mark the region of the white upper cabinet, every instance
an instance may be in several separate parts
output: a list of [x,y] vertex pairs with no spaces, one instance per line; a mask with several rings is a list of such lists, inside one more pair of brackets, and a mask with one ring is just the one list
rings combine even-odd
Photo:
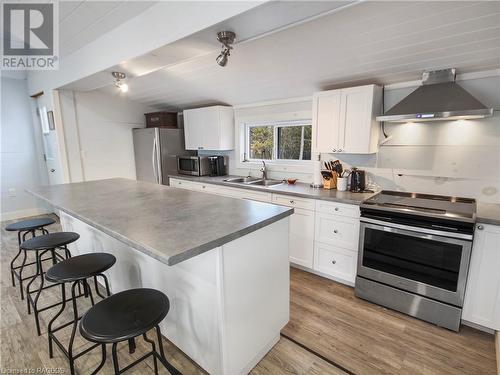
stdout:
[[496,330],[500,330],[500,226],[480,224],[475,232],[465,298],[462,319],[489,328]]
[[370,154],[378,151],[378,144],[380,124],[374,118],[382,112],[382,87],[374,85],[361,86],[315,93],[313,97],[313,146],[315,151],[325,153],[339,153]]
[[183,110],[184,123],[185,145],[187,150],[230,150],[234,149],[234,116],[232,107],[220,106],[209,107],[187,110]]

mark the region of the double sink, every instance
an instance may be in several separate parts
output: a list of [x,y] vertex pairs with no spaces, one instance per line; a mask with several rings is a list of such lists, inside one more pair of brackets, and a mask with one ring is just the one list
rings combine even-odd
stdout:
[[266,179],[251,177],[237,177],[233,178],[230,178],[223,180],[224,182],[231,183],[247,185],[254,186],[262,186],[269,187],[277,185],[284,183],[283,182],[279,180],[270,179]]

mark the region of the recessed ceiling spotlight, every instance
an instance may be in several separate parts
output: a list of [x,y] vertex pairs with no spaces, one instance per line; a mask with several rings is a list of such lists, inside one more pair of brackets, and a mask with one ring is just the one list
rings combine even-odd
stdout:
[[126,79],[126,77],[125,73],[121,72],[112,72],[112,76],[113,76],[115,80],[114,85],[120,89],[120,91],[124,93],[128,91],[128,84],[122,81]]
[[222,45],[222,50],[216,59],[217,64],[223,67],[227,64],[230,54],[230,50],[234,48],[230,45],[232,45],[236,36],[234,32],[230,31],[222,31],[217,33],[217,39]]

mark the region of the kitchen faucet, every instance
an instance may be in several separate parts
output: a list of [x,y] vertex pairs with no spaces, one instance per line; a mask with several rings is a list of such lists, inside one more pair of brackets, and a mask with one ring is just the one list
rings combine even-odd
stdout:
[[260,170],[262,173],[262,178],[265,180],[267,180],[267,172],[266,165],[264,160],[262,160],[263,166]]

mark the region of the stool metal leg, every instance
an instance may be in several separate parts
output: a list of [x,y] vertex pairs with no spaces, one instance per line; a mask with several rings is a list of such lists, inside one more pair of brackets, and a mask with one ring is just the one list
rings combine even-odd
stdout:
[[71,295],[73,311],[74,320],[70,339],[68,349],[70,367],[70,371],[71,375],[74,375],[74,368],[73,347],[76,330],[78,323],[78,311],[75,291],[76,285],[80,282],[76,281],[72,283],[71,291]]
[[[31,310],[30,295],[31,291],[30,290],[31,283],[32,284],[40,274],[39,261],[38,263],[39,255],[39,250],[35,251],[35,256],[37,260],[36,263],[36,271],[33,277],[28,283],[26,287],[27,304],[28,314],[31,314]],[[43,279],[43,274],[42,277]]]
[[[53,248],[48,250],[45,250],[40,253],[37,252],[36,256],[37,256],[38,271],[37,275],[41,276],[40,277],[40,284],[34,299],[33,300],[33,309],[38,336],[40,336],[41,332],[39,318],[39,312],[37,304],[42,290],[44,286],[44,276],[42,258],[44,254],[50,251],[54,252]],[[31,297],[29,294],[27,297],[28,303]],[[35,277],[33,280],[37,278]]]
[[11,272],[12,284],[15,288],[16,284],[15,286],[14,266],[14,263],[17,259],[21,253],[21,251],[22,251],[20,246],[21,244],[21,231],[18,231],[18,246],[19,250],[15,257],[14,257],[10,263]]
[[62,302],[60,310],[57,313],[51,320],[48,325],[48,331],[49,353],[49,358],[53,358],[53,349],[52,328],[55,321],[61,314],[64,310],[66,306],[66,299],[65,284],[61,282],[61,290]]
[[92,375],[94,375],[98,373],[104,365],[106,361],[106,346],[104,343],[101,345],[102,349],[102,357],[101,361],[99,365],[91,374]]
[[161,331],[159,326],[156,326],[155,328],[160,351],[160,356],[159,358],[162,363],[172,375],[182,375],[182,373],[176,369],[173,365],[168,362],[165,356],[163,346]]
[[[156,346],[154,340],[152,340],[148,338],[146,333],[144,333],[143,336],[144,340],[149,343],[151,344],[153,352],[157,353],[156,352]],[[158,373],[157,359],[156,355],[153,354],[154,367],[154,371],[155,375],[159,374]]]
[[113,360],[114,370],[115,375],[119,375],[120,373],[118,362],[117,353],[117,343],[113,343],[112,346],[112,356]]

